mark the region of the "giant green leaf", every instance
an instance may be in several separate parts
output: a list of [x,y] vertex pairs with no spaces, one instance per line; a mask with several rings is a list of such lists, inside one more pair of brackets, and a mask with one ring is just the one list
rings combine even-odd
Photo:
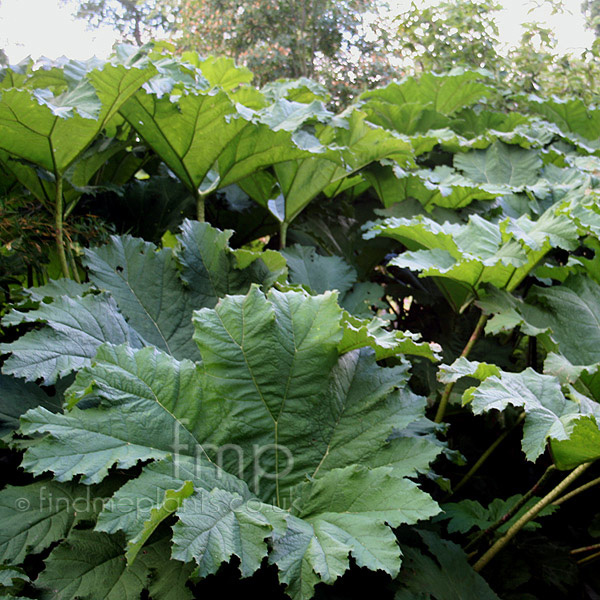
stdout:
[[571,132],[584,139],[589,144],[598,139],[600,135],[600,114],[598,110],[587,106],[583,100],[574,98],[561,99],[556,97],[545,99],[534,96],[530,96],[527,103],[528,107],[559,127],[565,133]]
[[[129,236],[113,237],[108,245],[85,251],[85,262],[89,269],[90,279],[103,293],[95,295],[85,295],[80,301],[63,294],[84,292],[90,289],[73,283],[50,284],[29,293],[37,301],[47,296],[53,301],[26,312],[14,310],[3,318],[4,325],[43,322],[47,329],[29,332],[14,342],[0,345],[0,351],[12,353],[3,367],[4,374],[12,374],[30,381],[42,378],[46,385],[88,363],[103,342],[118,344],[127,342],[136,347],[151,344],[177,357],[199,359],[197,347],[193,342],[192,310],[204,307],[213,307],[221,295],[246,292],[252,281],[261,282],[272,274],[260,257],[244,269],[238,268],[236,255],[228,247],[229,232],[221,232],[204,223],[184,221],[176,250],[169,248],[157,249],[155,245]],[[49,336],[48,327],[54,332]]]
[[305,285],[310,289],[319,294],[329,290],[336,290],[342,295],[349,291],[356,280],[357,275],[355,270],[340,257],[336,256],[320,256],[314,247],[295,245],[282,251],[288,265],[290,282]]
[[42,380],[45,385],[55,383],[57,379],[74,371],[89,363],[102,343],[107,342],[118,344],[127,342],[137,347],[143,345],[143,340],[129,325],[123,317],[113,299],[104,294],[72,298],[68,296],[59,297],[50,304],[41,304],[37,309],[26,312],[12,311],[3,318],[4,325],[16,325],[22,323],[44,322],[47,327],[43,330],[33,330],[11,343],[0,344],[0,352],[10,352],[11,356],[6,361],[3,367],[3,374],[11,374],[29,381]]
[[[48,433],[49,437],[27,449],[23,465],[34,473],[53,472],[59,481],[69,480],[80,473],[86,483],[100,482],[106,476],[110,466],[131,467],[141,460],[166,458],[173,450],[173,441],[181,426],[181,445],[188,444],[188,452],[194,453],[195,447],[183,422],[192,428],[198,418],[199,406],[189,405],[199,391],[199,377],[195,365],[189,361],[180,362],[150,346],[138,352],[126,346],[102,346],[95,359],[104,366],[93,379],[86,370],[81,373],[71,394],[101,394],[118,403],[119,410],[109,410],[101,405],[82,410],[76,407],[62,415],[55,415],[42,408],[30,411],[23,416],[21,430],[25,433]],[[70,430],[68,445],[62,435]],[[165,415],[168,415],[169,426],[165,427]]]
[[129,568],[122,557],[122,540],[104,533],[83,530],[72,532],[68,539],[54,549],[46,561],[46,567],[36,581],[36,585],[46,592],[47,597],[65,599],[85,597],[97,600],[136,600],[150,579],[150,569],[140,560]]
[[409,103],[418,103],[443,115],[451,115],[466,107],[492,95],[492,89],[479,81],[484,77],[474,72],[457,70],[446,74],[424,73],[418,80],[411,76],[406,77],[399,82],[390,83],[386,87],[363,93],[359,99],[368,101],[372,99],[399,105]]
[[[388,158],[394,160],[403,166],[412,163],[412,150],[407,140],[365,122],[365,113],[354,109],[340,127],[334,123],[322,126],[317,131],[315,141],[322,146],[322,151],[296,160],[278,162],[274,167],[275,178],[281,195],[267,204],[280,221],[290,222],[320,193],[330,186],[348,177],[371,162]],[[254,197],[258,201],[264,203],[265,199]]]
[[393,238],[406,246],[409,250],[393,258],[390,264],[420,272],[421,276],[432,276],[453,306],[458,309],[472,298],[480,295],[483,284],[489,283],[499,288],[514,289],[552,247],[574,249],[577,238],[577,229],[574,223],[560,215],[551,207],[535,222],[525,215],[515,219],[508,219],[497,224],[472,214],[467,224],[438,223],[429,218],[417,217],[410,219],[393,217],[370,224],[370,228],[365,235],[366,239],[381,235]]
[[49,480],[42,480],[28,485],[15,487],[9,486],[0,491],[0,515],[3,525],[0,535],[0,562],[16,564],[22,562],[29,553],[41,553],[53,544],[65,538],[77,523],[91,519],[102,509],[103,501],[102,492],[113,492],[109,487],[104,489],[91,487],[73,483],[62,484]]
[[579,382],[580,390],[600,400],[600,378],[598,374],[598,368],[600,364],[600,325],[597,318],[600,310],[600,285],[584,275],[570,276],[562,285],[545,288],[533,286],[524,301],[503,297],[496,294],[481,301],[482,308],[494,316],[490,321],[490,332],[519,325],[528,334],[538,336],[550,351],[557,353],[550,355],[545,367],[547,371],[560,377],[563,381],[572,383]]
[[208,93],[197,90],[187,90],[177,97],[165,96],[159,97],[141,90],[121,107],[121,113],[143,138],[194,194],[211,169],[216,169],[219,180],[217,186],[224,187],[241,179],[255,171],[279,162],[302,156],[306,153],[293,142],[290,134],[284,131],[275,132],[268,125],[253,122],[250,115],[240,113],[225,91],[214,90]]
[[437,167],[432,170],[405,171],[397,167],[393,168],[377,166],[372,166],[364,172],[364,177],[370,182],[376,190],[384,206],[388,207],[409,198],[415,198],[429,211],[438,206],[456,209],[464,207],[477,200],[492,200],[499,194],[496,186],[488,190],[487,184],[480,184],[466,178],[447,166]]
[[202,490],[194,496],[185,501],[182,508],[177,511],[179,521],[174,527],[174,543],[173,558],[184,561],[194,561],[198,566],[197,573],[202,577],[216,572],[223,562],[227,562],[235,555],[240,559],[241,576],[249,576],[257,570],[268,553],[268,548],[265,541],[271,538],[273,530],[279,528],[285,529],[285,512],[270,505],[264,504],[255,499],[244,499],[236,493],[216,488],[211,490]]
[[403,134],[412,136],[417,133],[423,133],[444,128],[450,124],[451,120],[447,117],[433,110],[426,108],[427,104],[404,102],[399,97],[397,103],[386,99],[378,99],[375,95],[362,105],[360,109],[367,113],[369,121],[380,126]]
[[346,313],[343,320],[344,326],[343,336],[338,346],[338,350],[342,353],[364,347],[371,347],[375,352],[377,359],[381,359],[402,354],[426,357],[433,362],[438,361],[441,347],[433,342],[428,343],[421,340],[421,336],[408,331],[402,331],[385,329],[388,324],[382,319],[377,317],[370,319],[362,319]]
[[[529,368],[520,373],[509,373],[503,372],[498,376],[490,376],[476,388],[469,388],[463,397],[463,402],[471,402],[474,413],[479,414],[495,409],[502,410],[508,406],[522,407],[525,412],[522,447],[528,460],[535,461],[544,451],[548,440],[559,444],[563,458],[557,460],[558,468],[570,468],[578,464],[570,452],[576,452],[581,440],[571,439],[575,429],[582,431],[578,428],[590,421],[591,417],[600,418],[600,405],[581,396],[571,400],[563,394],[559,380],[555,377],[539,374]],[[600,446],[595,439],[592,445],[596,456],[600,454]],[[590,460],[589,456],[579,462]]]
[[191,296],[182,284],[172,249],[157,249],[155,245],[129,236],[113,237],[108,245],[91,250],[86,250],[85,263],[89,270],[90,280],[100,289],[108,291],[116,301],[129,323],[146,342],[177,357],[193,357],[197,354],[191,338]]
[[454,155],[454,167],[462,172],[474,182],[482,184],[507,185],[513,188],[520,188],[524,186],[533,184],[537,180],[542,163],[537,151],[522,149],[496,142],[486,150],[475,150],[468,153]]
[[57,96],[38,90],[33,92],[29,90],[9,89],[2,92],[0,106],[0,147],[14,156],[27,160],[55,174],[63,174],[70,165],[92,141],[119,109],[155,72],[150,68],[142,69],[107,64],[100,70],[90,71],[76,88]]
[[261,283],[255,262],[240,266],[238,258],[229,247],[229,239],[233,233],[231,230],[221,231],[203,223],[185,220],[181,226],[181,232],[178,236],[179,243],[176,252],[181,271],[182,279],[193,295],[193,308],[214,307],[220,297],[230,294],[239,294],[247,291],[251,282]]
[[[199,365],[174,358],[154,348],[133,349],[126,346],[101,346],[92,365],[81,370],[68,395],[72,407],[63,415],[54,415],[41,408],[30,410],[22,419],[22,434],[41,435],[25,452],[24,466],[35,473],[51,471],[62,481],[80,475],[88,483],[105,479],[111,466],[128,468],[141,461],[153,461],[117,492],[98,520],[98,530],[125,533],[130,560],[165,519],[174,513],[178,520],[174,530],[174,557],[197,563],[200,575],[215,572],[222,562],[238,555],[243,573],[250,575],[274,546],[269,558],[279,566],[281,577],[294,597],[308,598],[319,581],[332,582],[348,568],[350,554],[362,565],[397,573],[401,555],[389,526],[429,517],[438,511],[437,505],[406,478],[426,470],[441,448],[428,440],[411,437],[389,437],[422,418],[426,401],[408,390],[408,364],[386,369],[377,365],[371,349],[354,350],[341,356],[337,346],[343,334],[342,314],[332,293],[314,296],[298,292],[262,292],[254,285],[245,296],[225,296],[214,309],[204,308],[194,314],[195,335],[203,360]],[[328,570],[316,564],[309,548],[319,548]],[[145,506],[141,513],[130,505],[136,498]]]
[[388,526],[396,527],[403,523],[414,523],[428,513],[432,517],[438,510],[416,486],[408,486],[387,467],[367,469],[359,465],[331,471],[314,483],[305,485],[293,511],[303,519],[293,519],[285,533],[276,537],[271,561],[280,567],[282,573],[281,580],[289,584],[288,591],[294,598],[312,598],[314,586],[320,581],[331,583],[348,569],[348,552],[352,555],[358,566],[376,570],[382,570],[393,576],[397,575],[401,563],[395,536]]

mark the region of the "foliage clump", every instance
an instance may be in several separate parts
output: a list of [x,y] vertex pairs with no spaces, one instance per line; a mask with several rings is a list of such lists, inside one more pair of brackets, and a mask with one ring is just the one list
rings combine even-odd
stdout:
[[[0,430],[6,456],[20,465],[0,494],[0,592],[11,598],[199,598],[227,563],[250,582],[273,575],[270,590],[294,598],[333,597],[353,578],[381,577],[387,597],[487,598],[536,596],[549,590],[538,568],[552,546],[551,585],[574,596],[596,583],[586,565],[594,560],[597,515],[582,493],[594,485],[600,451],[597,322],[600,282],[595,252],[600,248],[598,110],[579,101],[525,96],[509,99],[486,72],[460,69],[401,79],[365,93],[339,114],[330,109],[320,87],[305,79],[251,87],[251,72],[222,57],[173,56],[164,45],[121,47],[110,61],[5,69],[0,82],[0,187],[12,211],[33,205],[52,226],[52,245],[44,244],[47,263],[30,282],[26,268],[7,279],[3,318]],[[113,224],[115,234],[98,245],[74,237],[89,207]],[[2,256],[20,258],[16,240],[3,241]],[[567,489],[579,476],[589,480],[581,489]]]

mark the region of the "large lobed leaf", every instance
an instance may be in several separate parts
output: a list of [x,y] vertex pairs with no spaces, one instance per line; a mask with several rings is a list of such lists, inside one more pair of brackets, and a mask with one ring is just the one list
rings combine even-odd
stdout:
[[458,309],[471,299],[480,295],[485,283],[512,291],[534,267],[540,259],[554,247],[569,249],[575,248],[578,235],[576,225],[551,207],[535,222],[525,215],[515,219],[509,218],[499,223],[493,223],[475,214],[470,216],[467,224],[438,223],[432,219],[420,216],[411,219],[392,217],[368,224],[367,239],[379,236],[389,237],[405,245],[409,249],[391,260],[390,265],[407,268],[419,272],[421,276],[435,277],[438,284],[454,308]]
[[155,72],[151,67],[141,69],[107,64],[101,69],[94,70],[82,77],[74,88],[56,96],[49,90],[7,89],[2,92],[0,106],[0,147],[12,155],[36,164],[55,174],[62,174],[95,138],[119,109]]
[[[47,385],[89,363],[102,343],[120,344],[127,343],[133,347],[153,345],[179,358],[199,359],[197,347],[193,342],[192,313],[194,309],[214,306],[219,298],[228,293],[242,293],[248,290],[251,282],[261,282],[272,273],[260,256],[244,269],[238,268],[238,257],[228,246],[229,232],[221,232],[206,224],[185,220],[175,248],[158,249],[154,244],[126,236],[113,236],[107,246],[85,251],[85,262],[88,267],[90,280],[96,287],[82,286],[74,290],[72,282],[55,283],[30,292],[35,301],[51,300],[28,312],[13,310],[3,318],[3,325],[44,322],[45,328],[29,332],[14,342],[0,345],[0,352],[12,352],[2,371],[30,381],[41,379]],[[70,294],[86,294],[81,297],[71,297]],[[98,290],[102,293],[90,294]]]
[[[372,349],[355,350],[341,355],[337,347],[343,335],[342,313],[332,292],[313,297],[301,292],[262,292],[254,285],[245,296],[227,296],[213,309],[205,308],[194,313],[195,335],[203,360],[199,365],[176,359],[152,347],[137,349],[126,346],[101,346],[92,364],[81,370],[68,395],[73,408],[58,416],[40,408],[30,411],[22,418],[22,433],[36,437],[25,454],[24,466],[36,474],[50,470],[63,482],[80,474],[87,483],[102,481],[113,466],[126,468],[148,460],[140,475],[121,488],[99,517],[97,529],[112,534],[124,532],[131,568],[123,571],[123,562],[114,562],[113,538],[106,538],[107,557],[101,572],[118,582],[130,580],[141,566],[133,561],[143,545],[170,515],[178,517],[173,532],[173,558],[194,563],[200,576],[211,573],[235,555],[245,576],[255,571],[266,556],[280,568],[280,577],[294,598],[310,598],[318,581],[332,582],[347,570],[352,555],[359,565],[397,575],[401,553],[390,527],[436,515],[439,507],[407,477],[426,470],[441,448],[426,439],[390,436],[423,417],[425,402],[408,390],[408,365],[389,368],[378,367]],[[48,572],[39,579],[42,586],[74,586],[57,566],[70,559],[66,549],[85,543],[78,533],[54,551]],[[144,499],[144,511],[139,511],[125,499]]]

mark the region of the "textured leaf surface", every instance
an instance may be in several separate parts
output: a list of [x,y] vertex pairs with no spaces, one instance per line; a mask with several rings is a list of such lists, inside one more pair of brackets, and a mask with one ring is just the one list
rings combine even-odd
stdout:
[[245,483],[236,477],[215,467],[212,463],[197,456],[178,455],[175,459],[151,463],[144,468],[140,476],[121,487],[114,495],[111,502],[104,507],[98,518],[96,530],[110,533],[125,532],[129,541],[127,557],[130,562],[134,559],[148,535],[164,520],[178,509],[186,498],[190,497],[195,490],[211,491],[216,488],[242,500],[248,500],[253,497]]
[[16,564],[21,563],[28,554],[42,552],[52,544],[65,538],[77,522],[93,518],[102,506],[102,502],[95,502],[96,489],[76,484],[62,484],[46,480],[23,486],[15,487],[9,486],[0,491],[0,518],[3,525],[0,534],[0,562]]
[[[25,433],[46,433],[51,434],[26,452],[23,464],[35,474],[51,470],[59,481],[68,480],[79,474],[84,475],[83,480],[88,483],[100,482],[113,464],[126,469],[141,460],[166,458],[172,451],[175,429],[184,419],[192,423],[198,418],[198,406],[191,410],[189,405],[196,397],[200,385],[196,366],[189,361],[179,362],[151,347],[137,352],[126,346],[103,346],[95,360],[101,365],[93,371],[93,377],[85,370],[70,390],[77,400],[78,395],[96,394],[117,406],[112,412],[101,405],[83,410],[77,407],[62,415],[55,415],[43,409],[34,409],[23,416],[21,430]],[[187,430],[182,428],[181,445],[189,441]],[[188,451],[194,452],[193,444]]]
[[501,373],[500,377],[495,376],[489,377],[478,387],[466,391],[462,402],[472,401],[473,411],[477,414],[494,409],[503,410],[508,404],[525,409],[526,414],[523,435],[522,447],[528,459],[534,461],[543,453],[548,439],[563,441],[570,439],[574,422],[579,420],[582,415],[592,412],[600,417],[600,409],[591,402],[584,404],[566,398],[562,393],[560,384],[557,378],[539,374],[529,368],[520,373]]
[[137,600],[149,580],[150,571],[140,560],[131,567],[127,567],[122,552],[122,539],[103,533],[86,530],[80,531],[74,530],[68,538],[52,551],[46,562],[46,568],[36,581],[36,585],[44,590],[44,597],[64,600],[79,597],[102,600]]
[[158,250],[153,244],[127,236],[118,237],[112,236],[110,244],[93,250],[86,250],[86,265],[89,269],[90,279],[99,289],[109,291],[128,321],[129,325],[149,344],[177,357],[197,358],[196,350],[192,342],[191,309],[191,297],[182,286],[171,248]]
[[340,257],[336,256],[322,256],[317,253],[315,248],[296,245],[281,251],[288,264],[290,282],[304,285],[319,295],[329,290],[338,290],[341,296],[346,293],[356,281],[357,272]]
[[256,124],[246,119],[236,108],[226,92],[220,91],[205,93],[195,90],[187,93],[174,100],[167,96],[159,97],[140,91],[121,108],[122,114],[187,187],[195,193],[213,166],[217,165],[221,188],[234,183],[255,171],[278,162],[302,156],[307,153],[292,143],[290,134],[284,131],[276,132],[266,125]]
[[154,74],[153,69],[128,69],[123,66],[106,65],[101,70],[91,71],[74,91],[59,96],[45,95],[27,90],[11,89],[2,92],[0,107],[0,147],[13,155],[36,164],[52,172],[62,173],[88,145],[120,107],[146,81]]
[[86,251],[86,262],[92,282],[105,293],[94,295],[88,293],[80,299],[66,294],[89,292],[90,286],[60,281],[27,291],[34,300],[52,299],[52,303],[40,305],[38,309],[25,312],[14,310],[4,317],[3,324],[44,322],[48,328],[30,332],[10,344],[0,345],[0,351],[12,353],[2,371],[30,381],[41,378],[46,385],[89,363],[101,343],[120,344],[126,342],[132,346],[153,345],[179,358],[200,359],[198,349],[193,340],[192,310],[204,307],[213,307],[221,295],[247,292],[252,281],[263,282],[277,277],[278,264],[274,264],[272,273],[261,252],[247,268],[238,268],[238,258],[228,245],[231,232],[222,232],[206,224],[185,220],[176,249],[166,248],[159,250],[153,244],[127,236],[113,237],[109,245]]
[[293,519],[285,534],[275,539],[274,552],[269,559],[282,569],[282,580],[290,584],[288,589],[293,597],[312,598],[314,585],[320,580],[332,583],[349,568],[349,552],[359,566],[382,570],[394,576],[399,572],[400,556],[394,534],[386,523],[395,528],[402,523],[414,523],[425,514],[432,516],[439,510],[435,503],[414,486],[409,487],[387,467],[369,469],[355,466],[331,471],[314,483],[305,485],[304,493],[295,510],[304,520]]
[[228,561],[235,555],[240,559],[240,569],[243,576],[249,576],[259,568],[263,559],[267,556],[266,540],[270,538],[274,527],[272,521],[285,528],[283,511],[277,511],[270,505],[266,505],[256,500],[245,500],[237,494],[221,489],[214,489],[210,491],[202,491],[185,501],[182,508],[178,512],[179,521],[174,528],[174,544],[173,557],[183,561],[195,561],[198,566],[198,575],[203,576],[216,572],[221,564]]
[[[135,569],[142,542],[175,512],[174,557],[197,564],[202,575],[214,572],[222,562],[238,555],[244,575],[253,573],[274,544],[270,559],[278,564],[282,578],[294,596],[309,598],[317,581],[332,581],[348,568],[351,553],[360,564],[397,573],[401,555],[389,526],[426,518],[439,511],[436,503],[405,478],[427,470],[442,448],[428,440],[415,437],[390,437],[423,417],[426,401],[408,390],[408,363],[390,369],[378,366],[372,349],[353,350],[340,356],[338,345],[343,335],[342,312],[333,293],[313,297],[305,293],[272,291],[266,296],[254,285],[246,296],[226,296],[212,309],[204,308],[193,315],[202,361],[200,365],[178,360],[152,347],[137,350],[124,346],[102,346],[92,365],[82,370],[68,394],[70,409],[65,415],[53,415],[38,407],[22,418],[23,434],[47,434],[28,449],[23,463],[32,472],[54,471],[57,479],[66,480],[80,474],[85,482],[101,481],[112,466],[128,468],[143,460],[154,460],[120,489],[98,519],[98,534],[124,532]],[[293,511],[282,516],[276,505]],[[220,472],[220,464],[231,474]],[[375,492],[387,488],[385,496]]]
[[440,75],[433,73],[424,73],[418,80],[412,77],[407,77],[398,83],[392,83],[385,87],[380,89],[363,93],[361,99],[375,99],[399,105],[410,103],[417,103],[427,106],[444,115],[450,115],[457,111],[486,97],[490,96],[491,92],[490,88],[479,82],[482,78],[480,74],[473,72],[462,72],[456,71],[446,75]]
[[31,331],[11,344],[0,344],[0,352],[12,352],[3,367],[3,373],[11,374],[29,381],[42,380],[44,384],[53,384],[59,378],[81,368],[90,363],[100,345],[106,342],[114,344],[128,343],[134,347],[141,347],[144,343],[142,339],[128,324],[120,313],[114,300],[105,294],[95,296],[89,295],[80,298],[60,297],[50,304],[41,304],[38,309],[27,312],[22,312],[14,310],[4,317],[3,324],[14,325],[25,322],[29,323],[44,322],[49,329]]
[[506,185],[517,188],[533,184],[537,180],[542,163],[541,159],[536,151],[527,150],[497,142],[485,150],[478,150],[468,153],[455,155],[454,166],[475,182],[483,184],[497,184]]

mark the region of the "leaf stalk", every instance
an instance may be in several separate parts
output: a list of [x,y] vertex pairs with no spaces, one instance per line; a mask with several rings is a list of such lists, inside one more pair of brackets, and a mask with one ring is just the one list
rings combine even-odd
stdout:
[[481,539],[489,535],[506,523],[515,515],[519,512],[519,511],[544,484],[556,469],[555,465],[550,465],[534,485],[503,515],[494,523],[484,530],[479,533],[465,548],[465,551],[477,544]]
[[61,175],[56,175],[55,190],[55,204],[54,208],[55,224],[55,235],[57,250],[59,261],[64,278],[70,278],[70,273],[65,250],[64,239],[63,216],[63,180]]
[[[466,358],[469,354],[482,332],[489,316],[482,313],[468,341],[460,355],[460,357]],[[446,385],[443,392],[434,420],[437,423],[443,422],[449,398],[455,383],[451,382]]]
[[284,221],[282,221],[280,225],[280,243],[279,245],[280,249],[284,249],[286,247],[287,237],[287,232],[289,224],[288,222]]
[[496,541],[481,557],[473,566],[474,570],[478,572],[482,570],[515,536],[525,525],[536,517],[543,509],[554,501],[565,489],[591,466],[592,462],[588,462],[580,465],[576,468],[560,483],[538,502],[509,528],[505,535]]
[[499,436],[496,439],[486,450],[455,487],[449,497],[453,495],[457,492],[468,482],[487,460],[495,450],[513,431],[523,420],[525,417],[525,412],[522,412],[515,423],[511,428],[506,430]]
[[205,199],[203,194],[198,193],[196,199],[196,217],[199,222],[205,222]]
[[553,502],[553,506],[558,506],[567,500],[592,487],[600,483],[600,477],[599,477],[575,489],[559,498]]

